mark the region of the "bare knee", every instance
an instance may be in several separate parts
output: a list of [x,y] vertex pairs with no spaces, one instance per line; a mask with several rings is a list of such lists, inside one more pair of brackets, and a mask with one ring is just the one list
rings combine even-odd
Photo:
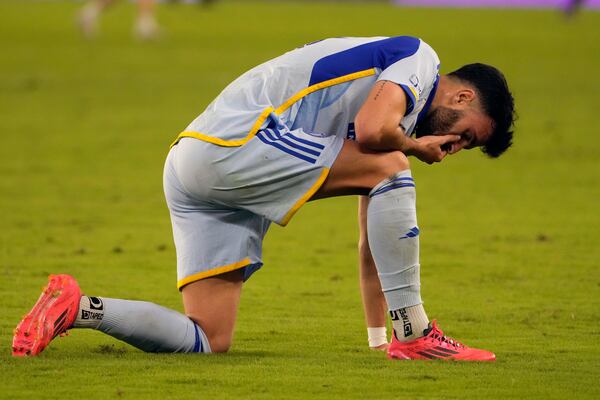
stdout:
[[381,173],[381,180],[382,180],[399,172],[404,170],[409,169],[410,165],[408,159],[405,154],[399,151],[392,151],[394,152],[382,153],[378,163],[379,169]]
[[213,335],[212,337],[208,337],[209,344],[211,349],[211,352],[216,353],[224,353],[228,352],[231,347],[232,343],[232,336],[222,335],[217,336]]
[[370,164],[370,169],[368,175],[368,182],[367,188],[370,190],[377,185],[383,180],[393,176],[399,172],[409,169],[410,165],[407,157],[401,151],[394,151],[392,152],[380,153],[377,157],[374,163]]
[[202,330],[208,341],[212,353],[226,353],[230,348],[233,341],[233,331],[221,326],[215,327],[211,326],[201,319],[188,314],[188,317],[198,325]]
[[230,349],[233,338],[235,324],[243,280],[243,270],[237,270],[191,283],[183,287],[182,291],[184,307],[187,316],[193,320],[202,330],[206,336],[212,352],[224,353]]

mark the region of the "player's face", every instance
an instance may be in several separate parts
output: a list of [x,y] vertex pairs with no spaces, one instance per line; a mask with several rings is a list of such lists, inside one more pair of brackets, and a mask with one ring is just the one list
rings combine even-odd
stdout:
[[461,136],[461,140],[452,145],[451,153],[455,153],[463,148],[470,149],[476,147],[483,146],[487,141],[493,130],[493,124],[491,118],[486,115],[482,112],[472,107],[460,108],[454,108],[439,106],[428,113],[419,124],[416,131],[416,136],[421,137],[427,135],[443,135],[452,134]]
[[453,109],[452,108],[440,106],[430,111],[417,126],[415,133],[417,137],[438,134],[442,132],[448,132],[462,117],[462,111]]

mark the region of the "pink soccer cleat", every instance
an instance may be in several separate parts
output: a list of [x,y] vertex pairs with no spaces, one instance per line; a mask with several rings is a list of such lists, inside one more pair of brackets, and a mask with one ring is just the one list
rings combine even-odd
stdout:
[[81,294],[80,288],[74,278],[68,275],[50,275],[48,284],[43,290],[41,295],[29,313],[23,317],[15,329],[12,347],[12,356],[32,356],[40,354],[56,336],[64,334],[72,325],[77,315]]
[[471,348],[445,336],[442,331],[438,328],[435,320],[430,323],[428,330],[424,330],[425,336],[419,338],[409,342],[401,342],[396,339],[395,332],[388,350],[388,358],[393,359],[409,359],[432,360],[440,359],[445,360],[472,361],[494,361],[496,358],[494,353],[484,350]]

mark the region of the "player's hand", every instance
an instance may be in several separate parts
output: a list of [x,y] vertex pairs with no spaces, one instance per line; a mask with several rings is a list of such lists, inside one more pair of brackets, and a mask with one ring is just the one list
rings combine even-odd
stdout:
[[416,156],[419,160],[423,161],[429,164],[436,162],[440,162],[446,155],[456,153],[459,149],[453,152],[454,147],[453,144],[458,142],[461,140],[461,136],[455,135],[432,135],[428,136],[425,136],[415,139],[416,144],[412,150],[412,155]]

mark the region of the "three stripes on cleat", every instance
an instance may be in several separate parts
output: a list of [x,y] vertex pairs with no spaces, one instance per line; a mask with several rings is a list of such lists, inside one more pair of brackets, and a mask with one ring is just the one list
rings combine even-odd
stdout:
[[62,329],[68,313],[69,309],[65,309],[65,310],[58,318],[54,323],[54,331],[55,333],[54,337],[55,337],[59,334],[56,332],[61,332]]
[[432,359],[446,358],[459,353],[459,352],[448,349],[440,346],[436,346],[435,349],[437,350],[429,349],[415,352],[427,358]]

